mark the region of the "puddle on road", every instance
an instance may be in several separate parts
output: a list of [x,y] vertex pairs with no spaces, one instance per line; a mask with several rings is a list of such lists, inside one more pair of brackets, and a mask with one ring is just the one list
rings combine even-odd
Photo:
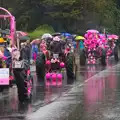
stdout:
[[58,87],[57,86],[51,87],[53,86],[46,87],[48,86],[43,86],[41,83],[37,82],[36,77],[37,76],[34,76],[35,80],[34,88],[33,93],[32,102],[30,103],[20,104],[17,96],[17,89],[15,85],[14,87],[9,89],[10,90],[6,89],[3,93],[0,94],[0,120],[7,120],[5,119],[10,120],[16,118],[21,117],[21,119],[24,119],[25,115],[34,112],[39,109],[39,108],[52,102],[59,98],[61,95],[62,94],[68,90],[68,89],[72,87],[71,85],[67,84],[67,81],[64,81],[62,86]]
[[[115,66],[117,67],[109,70],[110,71],[105,71],[101,73],[97,76],[94,77],[90,79],[84,84],[83,90],[84,92],[82,97],[81,95],[81,101],[83,101],[79,104],[75,106],[77,107],[75,109],[67,119],[70,120],[119,120],[120,118],[120,114],[119,116],[120,110],[120,80],[119,82],[120,74],[120,66]],[[93,72],[89,72],[87,76],[92,76],[89,74],[93,74]]]

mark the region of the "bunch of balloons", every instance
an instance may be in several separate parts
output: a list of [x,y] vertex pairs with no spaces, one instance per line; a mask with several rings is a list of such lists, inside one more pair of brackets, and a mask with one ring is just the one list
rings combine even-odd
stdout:
[[98,33],[95,33],[89,32],[85,34],[85,38],[84,43],[86,50],[87,48],[88,60],[88,64],[95,64],[96,63],[95,52],[100,43],[100,37]]

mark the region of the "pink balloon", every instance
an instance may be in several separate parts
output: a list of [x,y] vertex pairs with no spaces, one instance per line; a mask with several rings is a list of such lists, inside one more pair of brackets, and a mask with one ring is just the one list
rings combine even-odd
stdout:
[[52,78],[52,80],[56,80],[57,76],[56,73],[53,73]]
[[88,38],[88,34],[84,34],[86,35],[83,37]]
[[64,62],[61,62],[60,65],[61,68],[64,68],[65,66]]
[[91,34],[87,37],[90,39],[92,39],[93,35]]
[[59,80],[62,80],[62,74],[58,74],[57,77]]
[[49,73],[46,74],[46,79],[50,79],[51,78],[51,74]]

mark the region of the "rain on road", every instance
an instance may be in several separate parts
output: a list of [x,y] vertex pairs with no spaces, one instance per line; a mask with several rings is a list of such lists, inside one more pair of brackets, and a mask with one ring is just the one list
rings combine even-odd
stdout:
[[79,68],[77,72],[77,80],[71,85],[67,84],[67,81],[63,81],[65,82],[61,88],[55,87],[44,87],[37,82],[35,74],[34,77],[34,92],[32,102],[27,104],[19,104],[17,96],[17,89],[14,85],[14,87],[4,91],[4,93],[0,94],[0,120],[21,120],[19,119],[28,120],[110,120],[113,118],[116,120],[120,117],[118,113],[119,113],[119,104],[120,106],[119,99],[119,79],[120,65],[110,60],[108,65],[106,68],[99,65],[94,65],[82,67]]

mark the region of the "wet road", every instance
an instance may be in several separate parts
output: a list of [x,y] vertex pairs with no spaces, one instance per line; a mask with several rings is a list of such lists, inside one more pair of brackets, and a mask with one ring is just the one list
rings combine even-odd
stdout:
[[77,88],[75,93],[77,97],[76,96],[77,101],[76,102],[77,104],[74,103],[74,108],[71,113],[67,116],[67,120],[120,120],[120,86],[120,64],[117,65],[102,72],[87,80],[85,82],[83,86],[81,86],[82,90],[83,90],[81,95],[78,94],[78,91],[80,91],[80,89],[79,87]]
[[[119,109],[114,106],[118,106],[120,104],[119,101],[119,78],[120,64],[116,65],[119,67],[114,67],[117,63],[113,62],[113,60],[110,60],[108,65],[106,66],[108,67],[103,67],[98,64],[99,65],[94,65],[82,67],[79,68],[77,72],[77,80],[71,85],[67,84],[67,80],[65,80],[62,86],[63,87],[44,87],[37,82],[35,74],[33,74],[34,76],[34,93],[32,101],[32,103],[28,104],[19,104],[17,96],[17,89],[14,85],[14,87],[9,89],[9,90],[4,91],[4,93],[0,94],[0,120],[17,120],[21,119],[26,120],[76,120],[111,120],[111,118],[106,119],[103,119],[103,114],[109,117],[114,117],[112,110],[116,113],[116,110],[120,111]],[[116,105],[116,101],[118,101],[118,105]],[[112,111],[112,114],[108,113]]]

